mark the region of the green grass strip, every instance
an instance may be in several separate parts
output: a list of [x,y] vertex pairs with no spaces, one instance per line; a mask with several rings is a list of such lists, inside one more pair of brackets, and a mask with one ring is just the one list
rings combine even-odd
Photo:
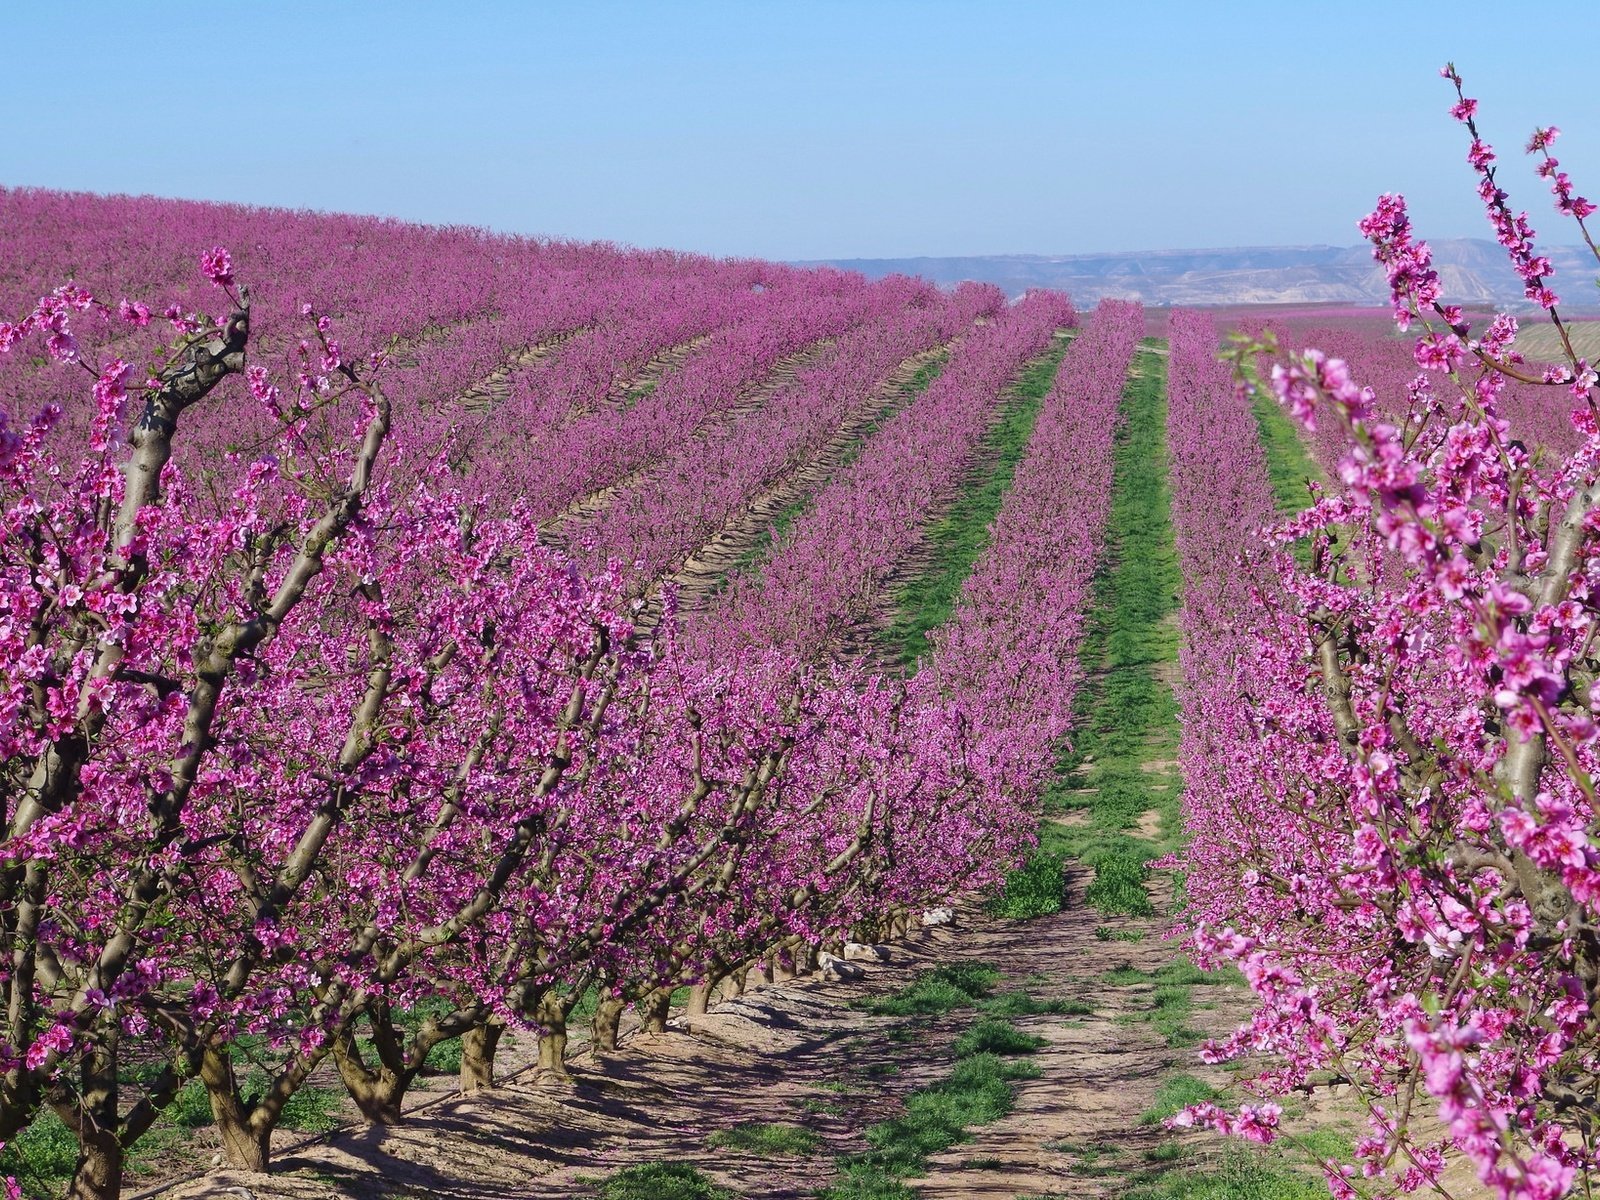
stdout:
[[[1308,481],[1327,483],[1326,475],[1310,453],[1300,430],[1271,397],[1258,389],[1252,399],[1252,410],[1258,428],[1276,508],[1282,517],[1292,516],[1309,506],[1311,498],[1307,488]],[[1301,538],[1292,547],[1293,556],[1303,567],[1310,563],[1310,542]]]
[[[1146,338],[1123,392],[1123,422],[1117,436],[1106,564],[1097,578],[1082,660],[1088,673],[1080,699],[1083,715],[1075,742],[1046,798],[1046,812],[1084,812],[1086,822],[1072,825],[1046,819],[1036,857],[1055,855],[1082,861],[1096,871],[1086,899],[1098,911],[1142,916],[1154,914],[1145,883],[1148,860],[1177,847],[1181,779],[1170,763],[1177,758],[1177,701],[1163,673],[1177,663],[1178,633],[1174,619],[1181,581],[1172,532],[1166,469],[1165,359]],[[1152,810],[1160,815],[1159,837],[1153,840],[1133,835],[1142,814]]]
[[914,1200],[916,1194],[902,1180],[926,1172],[928,1157],[968,1140],[968,1129],[1000,1119],[1013,1110],[1015,1081],[1039,1077],[1039,1069],[1031,1063],[1007,1061],[1003,1056],[1029,1055],[1044,1045],[1044,1039],[1033,1037],[997,1016],[982,1016],[956,1043],[957,1063],[948,1078],[907,1096],[904,1115],[871,1126],[865,1134],[869,1150],[840,1159],[841,1176],[833,1185],[817,1193],[819,1200]]
[[952,618],[962,585],[990,541],[990,526],[998,514],[1026,449],[1043,402],[1054,382],[1071,339],[1059,335],[1045,354],[1031,361],[1020,373],[1000,409],[998,419],[986,435],[976,459],[983,466],[965,485],[949,512],[930,526],[925,534],[930,553],[928,567],[919,577],[902,587],[896,601],[898,618],[881,640],[890,661],[912,673],[928,649],[927,633]]
[[1252,411],[1258,426],[1276,507],[1284,515],[1296,513],[1308,506],[1310,500],[1306,481],[1326,482],[1326,476],[1311,455],[1297,426],[1271,398],[1258,391],[1252,399]]

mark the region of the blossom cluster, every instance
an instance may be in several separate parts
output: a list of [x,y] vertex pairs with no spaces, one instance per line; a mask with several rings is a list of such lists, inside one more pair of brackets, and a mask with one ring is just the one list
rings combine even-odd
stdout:
[[[1502,314],[1474,341],[1459,309],[1440,303],[1438,278],[1411,238],[1402,202],[1387,196],[1362,226],[1389,272],[1399,324],[1426,323],[1409,357],[1375,373],[1325,350],[1280,356],[1261,390],[1315,435],[1330,482],[1301,513],[1277,523],[1248,401],[1213,360],[1213,336],[1196,321],[1174,320],[1172,418],[1174,513],[1185,570],[1184,760],[1191,845],[1186,857],[1191,942],[1203,960],[1236,962],[1258,998],[1251,1022],[1205,1050],[1208,1060],[1264,1055],[1255,1084],[1269,1093],[1336,1082],[1364,1103],[1371,1125],[1353,1164],[1325,1163],[1335,1197],[1443,1190],[1448,1159],[1460,1154],[1498,1197],[1556,1200],[1594,1172],[1593,1110],[1600,1056],[1594,909],[1600,890],[1594,802],[1600,738],[1593,699],[1599,445],[1592,376],[1579,358],[1541,377],[1520,372],[1514,320]],[[1458,78],[1449,69],[1490,219],[1535,304],[1555,306],[1525,216],[1511,216]],[[1500,411],[1511,376],[1565,398],[1571,432],[1529,446]],[[1185,1118],[1240,1133],[1243,1117],[1202,1107]]]

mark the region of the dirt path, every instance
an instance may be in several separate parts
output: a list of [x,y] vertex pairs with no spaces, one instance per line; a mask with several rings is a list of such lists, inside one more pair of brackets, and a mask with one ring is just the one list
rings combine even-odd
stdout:
[[551,355],[567,341],[583,332],[584,327],[562,332],[544,340],[524,347],[509,357],[506,361],[461,393],[459,403],[469,412],[483,412],[495,406],[508,403],[511,397],[510,380],[514,373],[530,366]]
[[[262,1178],[221,1171],[158,1193],[174,1200],[224,1196],[226,1188],[247,1188],[257,1200],[365,1200],[382,1197],[519,1197],[529,1200],[590,1194],[587,1185],[624,1166],[665,1162],[690,1162],[741,1196],[801,1200],[834,1176],[836,1155],[864,1150],[863,1129],[893,1114],[906,1094],[943,1078],[955,1060],[950,1044],[975,1016],[965,1008],[931,1018],[869,1015],[853,1002],[897,991],[933,964],[981,961],[1003,972],[999,990],[1026,988],[1037,999],[1073,999],[1091,1006],[1090,1015],[1014,1017],[1016,1025],[1049,1041],[1034,1060],[1042,1075],[1017,1085],[1016,1109],[1007,1119],[974,1130],[974,1141],[932,1159],[930,1176],[913,1184],[926,1197],[1113,1196],[1115,1178],[1081,1168],[1120,1155],[1134,1158],[1172,1135],[1138,1122],[1177,1055],[1139,1015],[1150,1007],[1151,983],[1106,976],[1119,970],[1155,971],[1173,957],[1151,922],[1099,917],[1081,904],[1081,877],[1067,911],[1023,924],[989,916],[973,904],[960,907],[955,927],[922,931],[891,947],[888,964],[866,966],[866,979],[845,984],[812,977],[758,988],[699,1017],[674,1019],[665,1035],[627,1034],[618,1053],[597,1058],[584,1048],[572,1057],[573,1085],[532,1084],[525,1075],[471,1098],[428,1098],[392,1129],[350,1129],[313,1144],[280,1150],[274,1175]],[[706,1144],[711,1133],[748,1121],[799,1125],[817,1136],[815,1152],[776,1159]],[[1098,925],[1142,941],[1105,940],[1094,933]]]
[[629,407],[650,394],[668,372],[680,368],[692,354],[712,340],[715,330],[660,350],[635,372],[625,376],[613,385],[604,401],[607,406],[622,408]]
[[[954,341],[906,358],[839,426],[830,440],[815,457],[748,502],[744,510],[724,525],[713,538],[663,582],[677,585],[680,612],[703,610],[731,572],[757,547],[784,511],[820,490],[885,413],[901,400],[922,368],[950,351]],[[638,623],[643,628],[652,628],[660,618],[660,583],[649,592],[649,604]]]
[[[816,363],[834,343],[834,339],[823,339],[779,360],[730,407],[713,416],[694,436],[702,437],[711,430],[722,428],[764,404],[781,389],[795,382],[800,371]],[[541,537],[550,545],[563,549],[577,528],[607,507],[615,497],[645,478],[659,465],[659,459],[652,459],[644,465],[617,481],[581,497],[541,524]]]

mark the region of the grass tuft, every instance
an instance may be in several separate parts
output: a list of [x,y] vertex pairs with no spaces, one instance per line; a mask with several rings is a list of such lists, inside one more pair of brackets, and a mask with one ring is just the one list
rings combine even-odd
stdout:
[[599,1196],[604,1200],[730,1200],[732,1193],[716,1185],[698,1169],[688,1164],[672,1163],[668,1164],[647,1164],[626,1168],[609,1177],[600,1185]]
[[811,1131],[796,1125],[774,1123],[743,1123],[715,1132],[707,1138],[707,1145],[767,1156],[805,1156],[815,1151],[819,1141],[817,1135]]
[[988,903],[988,910],[998,915],[1017,920],[1028,920],[1061,912],[1064,903],[1066,890],[1066,861],[1063,855],[1035,848],[1022,866],[1008,872],[999,894]]
[[994,967],[980,963],[954,963],[943,965],[921,974],[908,986],[888,997],[868,1002],[863,1006],[874,1015],[899,1016],[942,1014],[958,1007],[969,1006],[988,995],[1001,975]]
[[1024,1032],[1008,1021],[994,1016],[983,1016],[956,1040],[953,1051],[961,1058],[981,1053],[1009,1055],[1034,1053],[1047,1044],[1047,1039]]

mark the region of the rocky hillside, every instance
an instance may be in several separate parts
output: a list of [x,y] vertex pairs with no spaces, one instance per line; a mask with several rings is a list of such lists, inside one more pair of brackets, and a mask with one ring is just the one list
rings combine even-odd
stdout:
[[[1335,303],[1386,304],[1385,279],[1365,246],[1309,246],[1153,251],[1081,255],[1013,255],[829,260],[832,265],[858,270],[874,278],[896,272],[920,275],[942,283],[976,280],[994,282],[1015,296],[1033,286],[1066,290],[1082,305],[1106,296],[1135,299],[1149,305],[1206,305]],[[1451,299],[1470,304],[1520,304],[1522,292],[1499,247],[1487,240],[1461,239],[1433,243],[1435,259]],[[1548,251],[1557,268],[1557,288],[1570,307],[1587,311],[1600,310],[1600,294],[1593,285],[1597,265],[1585,248],[1557,247]]]

